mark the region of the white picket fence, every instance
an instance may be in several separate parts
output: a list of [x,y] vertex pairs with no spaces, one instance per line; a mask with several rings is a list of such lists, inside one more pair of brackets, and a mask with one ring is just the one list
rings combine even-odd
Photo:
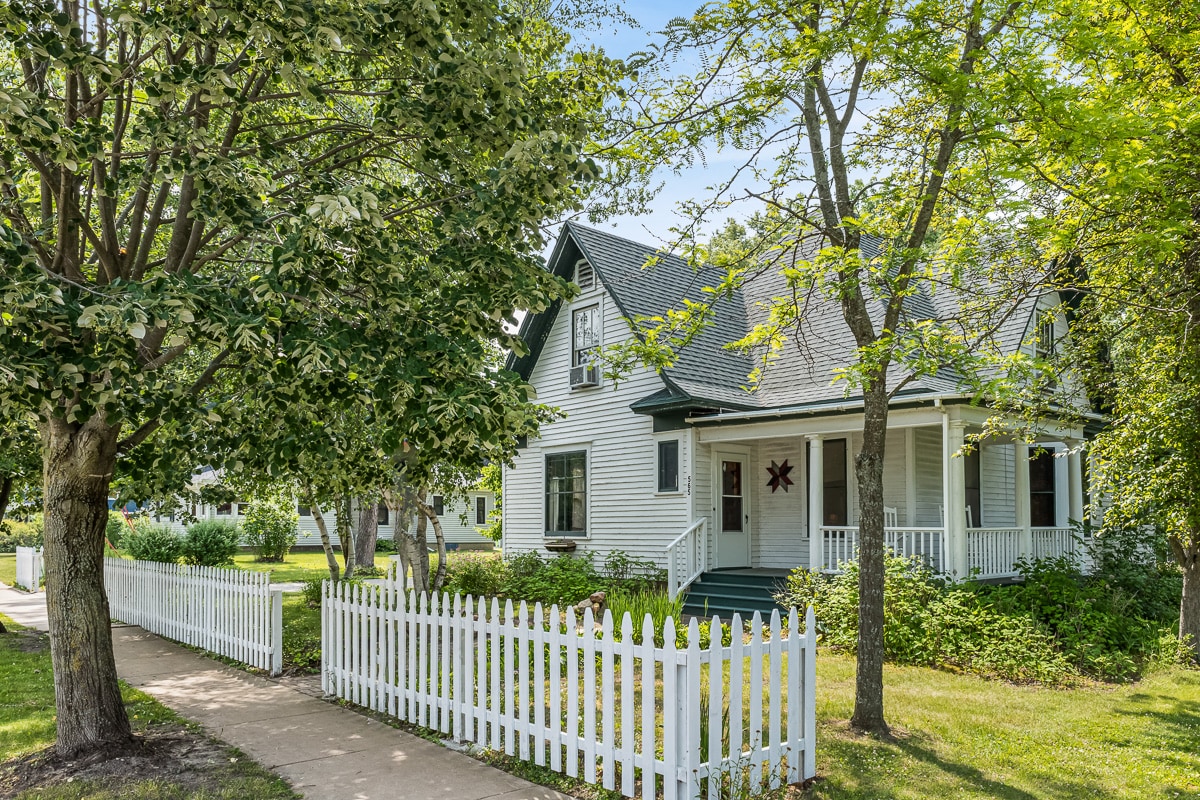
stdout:
[[16,585],[29,591],[39,591],[41,580],[44,574],[43,553],[41,548],[18,546],[16,550],[16,570],[15,581]]
[[[686,647],[677,648],[674,622],[670,618],[658,632],[648,614],[642,622],[640,642],[635,642],[632,618],[626,613],[617,633],[609,611],[597,627],[589,609],[578,620],[573,609],[533,607],[472,598],[407,595],[393,582],[369,586],[325,582],[322,603],[322,685],[326,694],[600,785],[629,797],[683,799],[754,795],[815,775],[815,625],[810,609],[801,632],[797,610],[789,612],[785,639],[778,610],[772,613],[767,634],[757,612],[752,620],[750,642],[743,641],[741,618],[733,616],[731,645],[723,646],[719,635],[702,650],[696,619],[690,622]],[[715,617],[710,630],[721,630]]]
[[282,670],[282,592],[271,588],[269,574],[242,570],[157,563],[105,557],[105,582],[112,617],[170,639],[201,648],[277,674]]

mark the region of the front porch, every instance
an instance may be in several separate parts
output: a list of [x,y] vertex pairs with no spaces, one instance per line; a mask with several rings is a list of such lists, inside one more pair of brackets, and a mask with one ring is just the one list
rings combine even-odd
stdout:
[[[1017,560],[1058,556],[1080,548],[1076,528],[1084,517],[1083,430],[1048,426],[1033,444],[995,438],[982,440],[967,454],[963,444],[982,431],[987,412],[966,405],[893,410],[889,426],[884,469],[885,543],[896,555],[921,557],[932,569],[958,579],[1001,579],[1015,577]],[[859,532],[854,456],[861,447],[861,414],[766,420],[748,419],[716,425],[696,421],[697,485],[696,522],[666,549],[672,588],[677,592],[706,571],[742,568],[791,569],[799,566],[831,573],[856,556]]]

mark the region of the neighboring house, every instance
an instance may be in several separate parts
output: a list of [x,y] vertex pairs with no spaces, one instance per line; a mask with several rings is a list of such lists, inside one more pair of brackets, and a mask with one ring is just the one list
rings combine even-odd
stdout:
[[[485,527],[496,502],[491,491],[470,491],[465,499],[447,501],[440,495],[432,495],[430,503],[437,513],[442,526],[448,550],[463,549],[492,550],[494,543],[479,533],[478,529]],[[213,519],[237,522],[244,518],[248,503],[234,501],[220,504],[197,504],[190,510],[197,519]],[[309,508],[297,504],[298,532],[297,547],[321,546],[320,535]],[[395,530],[392,516],[386,507],[380,506],[378,513],[378,538],[388,540],[394,539]],[[332,509],[322,509],[333,544],[337,547],[339,543]],[[185,527],[182,520],[172,516],[155,517],[181,534]],[[205,471],[195,478],[197,483],[213,482],[218,478],[212,471]],[[433,529],[429,527],[427,536],[431,546],[434,541]]]
[[[765,275],[721,308],[707,327],[662,374],[640,367],[617,383],[604,378],[590,360],[595,349],[629,340],[632,319],[666,313],[720,280],[717,269],[694,270],[681,259],[611,234],[568,223],[547,268],[581,286],[577,298],[526,317],[520,331],[531,352],[507,363],[534,386],[539,401],[563,410],[565,417],[543,426],[541,437],[527,442],[503,478],[503,530],[506,555],[573,540],[578,550],[602,554],[619,549],[669,568],[672,592],[684,588],[702,574],[731,569],[777,571],[801,566],[829,571],[853,556],[858,534],[858,498],[852,463],[861,443],[861,398],[845,396],[844,384],[832,384],[834,369],[852,362],[854,341],[834,304],[808,310],[804,353],[790,344],[753,393],[744,388],[754,365],[750,356],[723,346],[741,338],[764,312],[760,304],[779,288]],[[1084,516],[1084,474],[1079,453],[1056,457],[1082,441],[1085,431],[1065,424],[1046,426],[1037,447],[991,439],[965,457],[951,457],[988,418],[989,410],[972,405],[953,379],[938,375],[911,383],[893,400],[886,446],[884,495],[887,543],[900,552],[923,556],[934,568],[960,577],[1003,578],[1015,575],[1014,561],[1024,555],[1052,555],[1076,548],[1072,525]],[[1002,347],[1052,346],[1068,334],[1055,298],[1029,302],[998,334]],[[910,311],[946,318],[948,298],[913,297]]]

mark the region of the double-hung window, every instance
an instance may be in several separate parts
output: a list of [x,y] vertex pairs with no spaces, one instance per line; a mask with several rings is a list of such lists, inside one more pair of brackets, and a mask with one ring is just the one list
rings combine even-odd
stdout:
[[545,457],[545,508],[546,536],[585,536],[587,531],[587,451],[581,450],[548,454]]
[[[1037,340],[1035,344],[1035,354],[1039,360],[1052,365],[1057,354],[1057,342],[1055,320],[1055,315],[1051,312],[1047,311],[1040,316],[1037,328]],[[1056,389],[1057,381],[1052,366],[1047,368],[1045,372],[1046,388],[1050,390]]]
[[486,498],[478,495],[475,499],[475,525],[482,526],[487,524],[487,509]]
[[572,341],[572,366],[579,366],[592,363],[601,344],[600,335],[599,305],[594,305],[576,310],[573,313],[572,328],[573,332]]

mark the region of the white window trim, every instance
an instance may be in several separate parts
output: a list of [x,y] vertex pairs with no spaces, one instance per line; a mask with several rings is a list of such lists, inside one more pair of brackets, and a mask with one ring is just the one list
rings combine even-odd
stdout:
[[[540,448],[539,457],[540,478],[539,483],[539,499],[542,514],[541,539],[546,540],[567,538],[573,540],[586,541],[592,539],[593,523],[593,463],[591,457],[592,442],[588,441]],[[546,506],[546,493],[547,483],[546,456],[579,451],[585,452],[585,491],[586,495],[585,512],[585,530],[582,535],[573,535],[567,536],[552,534],[549,530]]]
[[[657,497],[672,498],[685,496],[686,477],[687,473],[685,469],[686,442],[682,433],[672,433],[655,437],[653,443],[654,450],[652,459],[654,470],[652,478],[654,490],[653,495]],[[678,445],[677,476],[678,488],[673,491],[660,491],[659,486],[660,462],[659,464],[660,453],[659,444],[668,441],[675,441]]]

